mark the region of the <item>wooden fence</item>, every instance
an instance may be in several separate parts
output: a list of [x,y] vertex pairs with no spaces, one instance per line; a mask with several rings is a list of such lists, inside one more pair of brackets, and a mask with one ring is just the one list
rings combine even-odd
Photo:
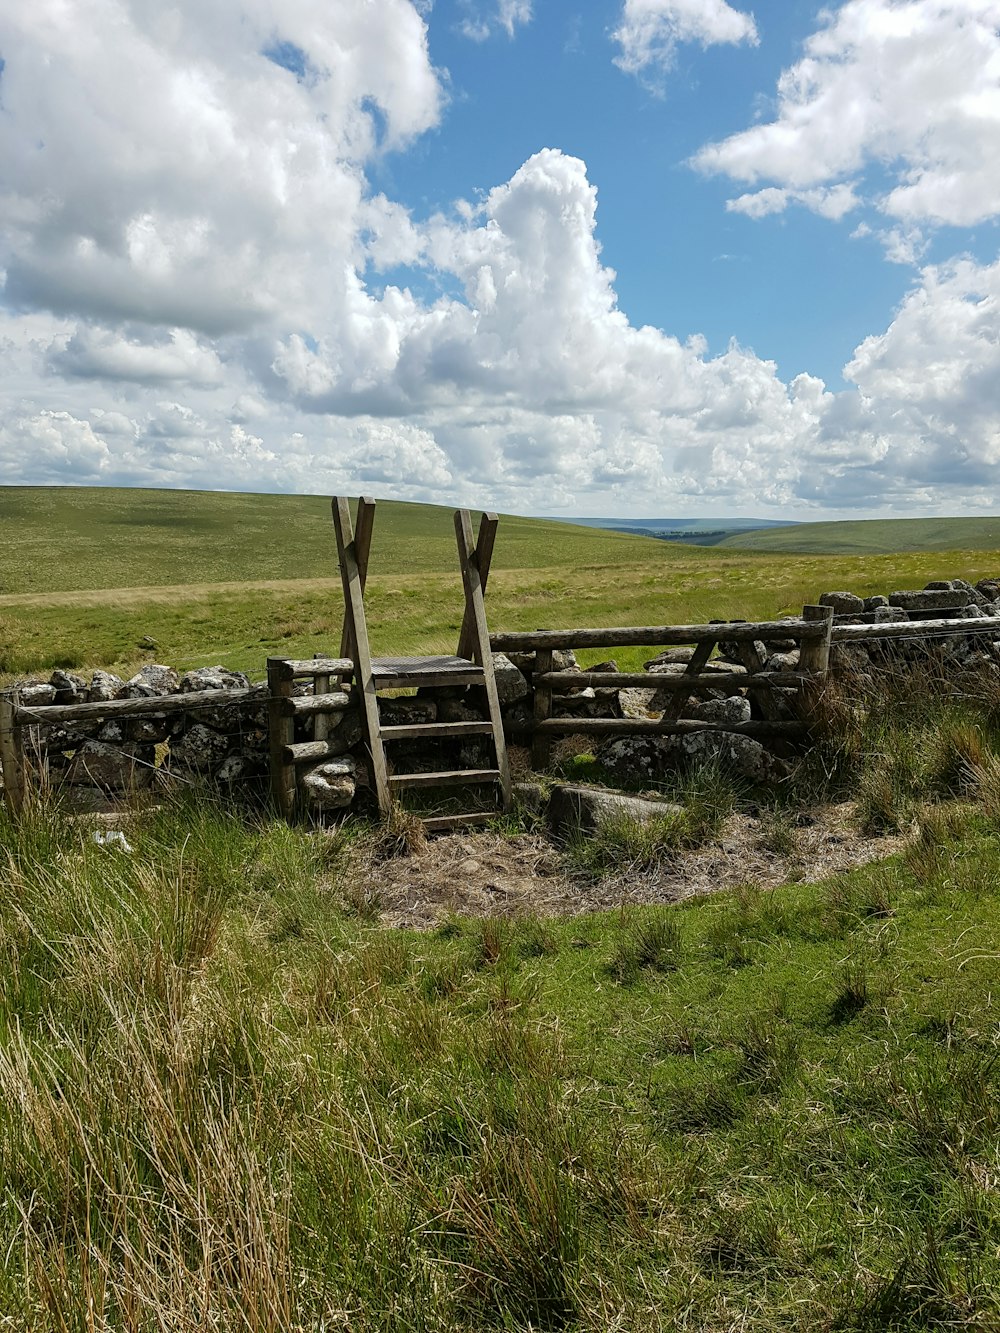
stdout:
[[[534,652],[532,762],[536,770],[547,766],[552,739],[558,734],[635,735],[677,735],[700,731],[723,731],[756,737],[787,738],[804,734],[808,725],[802,720],[785,720],[775,690],[799,689],[828,670],[833,614],[830,607],[806,606],[801,618],[768,622],[736,622],[689,625],[553,630],[493,634],[489,641],[494,652]],[[644,687],[672,692],[674,697],[659,719],[553,717],[553,698],[590,686],[619,688]],[[558,650],[629,647],[691,646],[694,650],[682,673],[554,671],[552,654]],[[707,689],[754,693],[764,718],[744,723],[682,719],[678,716],[690,693]],[[792,672],[762,671],[755,641],[793,640],[800,648],[799,670]],[[735,645],[743,671],[713,671],[709,659],[720,641]]]

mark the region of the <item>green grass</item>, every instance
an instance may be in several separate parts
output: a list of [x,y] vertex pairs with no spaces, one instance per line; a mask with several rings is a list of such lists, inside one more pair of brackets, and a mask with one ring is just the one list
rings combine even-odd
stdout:
[[3,892],[0,902],[0,1242],[0,1321],[24,1329],[478,1330],[995,1328],[1000,1317],[1000,1012],[994,986],[1000,950],[1000,830],[995,809],[958,807],[934,828],[933,855],[896,860],[829,881],[556,921],[454,920],[431,935],[388,930],[355,907],[378,867],[334,838],[239,817],[202,799],[134,818],[126,830],[133,856],[95,846],[84,827],[41,808],[17,828],[2,820]]
[[[0,673],[44,672],[56,666],[132,671],[150,657],[185,669],[218,662],[260,676],[268,655],[308,656],[339,644],[342,601],[327,501],[323,498],[55,488],[0,489],[4,558],[0,604]],[[633,624],[695,623],[717,618],[765,619],[798,612],[827,588],[848,588],[862,594],[923,585],[930,578],[956,576],[976,580],[1000,569],[1000,552],[981,550],[854,556],[772,555],[715,548],[704,550],[546,521],[503,517],[486,602],[491,629],[502,630]],[[378,505],[367,603],[372,641],[378,653],[454,651],[463,606],[449,510],[385,502]],[[636,666],[649,654],[640,648],[618,656],[621,667]],[[148,636],[157,646],[147,651],[138,646]]]
[[965,518],[881,519],[800,524],[792,527],[761,529],[729,535],[720,544],[721,548],[780,554],[880,554],[910,552],[996,551],[1000,546],[1000,518],[990,517]]

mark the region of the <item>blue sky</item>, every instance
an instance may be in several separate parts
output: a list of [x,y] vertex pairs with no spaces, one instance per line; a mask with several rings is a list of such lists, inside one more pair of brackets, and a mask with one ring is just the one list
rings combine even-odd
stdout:
[[41,0],[0,13],[0,270],[0,484],[62,483],[357,492],[539,513],[818,517],[995,511],[1000,460],[1000,0],[769,0],[752,6],[715,0],[223,0],[152,8],[135,0],[94,0],[83,10]]

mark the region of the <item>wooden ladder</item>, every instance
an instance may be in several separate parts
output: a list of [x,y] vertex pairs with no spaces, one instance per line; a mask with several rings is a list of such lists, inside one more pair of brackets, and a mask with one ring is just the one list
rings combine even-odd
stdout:
[[[455,656],[371,658],[364,601],[376,501],[365,497],[359,498],[356,524],[352,524],[349,502],[344,496],[331,501],[345,604],[341,654],[354,662],[354,688],[360,700],[362,720],[371,757],[373,779],[380,815],[387,816],[398,790],[492,786],[496,800],[493,810],[468,810],[422,817],[428,831],[486,822],[510,806],[511,782],[484,605],[484,592],[488,579],[498,522],[496,514],[483,513],[476,538],[469,510],[457,510],[454,517],[459,559],[465,596],[465,612]],[[379,691],[419,688],[423,690],[474,684],[483,687],[490,720],[386,724],[380,719]],[[387,761],[386,744],[425,737],[430,742],[471,736],[491,737],[496,766],[419,772],[397,771],[391,759]]]

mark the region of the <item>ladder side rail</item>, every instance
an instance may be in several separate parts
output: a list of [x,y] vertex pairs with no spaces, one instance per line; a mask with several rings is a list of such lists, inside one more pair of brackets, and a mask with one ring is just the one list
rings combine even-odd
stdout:
[[[499,519],[497,513],[485,512],[481,516],[476,549],[476,555],[481,589],[484,597],[488,581]],[[475,644],[475,630],[474,617],[467,601],[456,656],[470,658]]]
[[376,688],[373,676],[363,599],[363,590],[348,500],[337,496],[331,505],[337,539],[345,606],[345,630],[349,630],[355,669],[355,687],[362,703],[362,714],[370,752],[379,811],[384,817],[391,809],[391,797],[381,736]]
[[482,668],[497,761],[503,809],[509,809],[511,801],[511,779],[484,605],[483,592],[470,512],[466,509],[455,510],[454,520],[467,612],[472,626],[473,644],[473,659]]
[[[366,588],[376,503],[373,498],[361,496],[358,500],[356,524],[354,530],[355,555],[360,582],[360,590],[362,599]],[[351,646],[349,636],[348,614],[345,599],[345,613],[342,631],[339,656],[343,657],[349,655]]]

